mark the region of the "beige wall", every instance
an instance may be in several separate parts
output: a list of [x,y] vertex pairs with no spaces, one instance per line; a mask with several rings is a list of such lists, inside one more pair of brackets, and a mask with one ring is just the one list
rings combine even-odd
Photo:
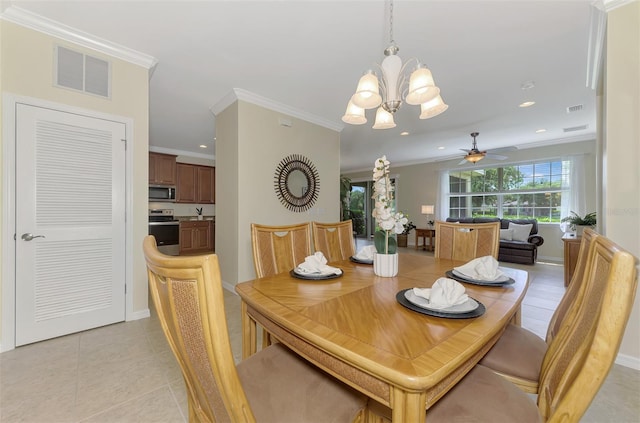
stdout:
[[[604,139],[604,203],[606,212],[604,234],[640,258],[640,172],[638,166],[640,154],[640,2],[636,1],[609,12],[606,50]],[[635,362],[636,368],[640,368],[640,296],[636,295],[633,312],[629,321],[620,351],[622,355],[629,357],[631,362]]]
[[[450,161],[404,166],[398,166],[391,162],[391,174],[397,176],[397,198],[398,210],[408,213],[411,221],[419,227],[425,227],[427,218],[421,214],[421,205],[426,204],[437,205],[437,193],[439,185],[439,174],[442,170],[451,169],[461,169],[458,165],[460,158]],[[515,163],[527,161],[566,157],[570,155],[585,154],[587,197],[587,210],[596,211],[596,190],[595,169],[596,163],[595,140],[575,143],[561,144],[515,151],[508,153],[509,158],[505,163]],[[538,251],[539,259],[562,261],[563,257],[563,244],[561,240],[562,233],[558,224],[539,224],[539,232],[545,241]],[[372,171],[367,171],[344,175],[356,180],[371,179]],[[409,236],[409,242],[414,244],[414,236]],[[492,161],[489,165],[499,164],[501,162]],[[449,216],[437,216],[442,219]],[[392,157],[392,151],[387,157]]]
[[[128,143],[128,147],[133,149],[132,189],[133,207],[133,216],[127,217],[133,221],[133,251],[127,256],[133,260],[133,313],[148,313],[147,294],[147,285],[144,260],[140,246],[147,231],[148,123],[149,73],[148,69],[106,56],[95,51],[80,47],[36,31],[5,21],[0,21],[0,45],[1,75],[0,86],[3,94],[9,94],[34,98],[121,117],[133,120],[133,139]],[[56,43],[110,61],[112,65],[112,98],[108,99],[54,87],[53,80],[53,56]],[[3,166],[8,158],[3,158]],[[6,143],[14,140],[1,140]]]
[[[216,184],[217,199],[216,214],[216,251],[220,256],[223,280],[230,284],[253,279],[255,275],[252,256],[250,226],[252,222],[270,225],[282,225],[316,220],[326,222],[339,221],[339,132],[244,101],[236,101],[216,117],[216,157],[218,177]],[[315,166],[319,174],[319,198],[309,211],[300,213],[290,211],[281,204],[274,191],[274,174],[280,161],[290,154],[300,154],[308,158]],[[279,118],[286,118],[292,122],[291,128],[279,125]],[[217,189],[224,182],[225,188]]]

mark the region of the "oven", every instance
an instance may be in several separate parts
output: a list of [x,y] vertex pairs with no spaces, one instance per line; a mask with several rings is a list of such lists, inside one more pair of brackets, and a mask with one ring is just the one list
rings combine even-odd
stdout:
[[179,221],[174,218],[172,209],[153,209],[149,211],[149,235],[153,235],[156,239],[158,250],[167,255],[179,255]]

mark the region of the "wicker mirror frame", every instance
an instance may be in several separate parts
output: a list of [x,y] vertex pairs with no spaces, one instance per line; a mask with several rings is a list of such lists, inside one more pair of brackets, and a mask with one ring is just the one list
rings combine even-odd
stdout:
[[[304,212],[311,208],[315,203],[318,197],[320,181],[318,172],[313,164],[307,157],[297,154],[292,154],[281,160],[276,169],[274,180],[274,185],[276,193],[282,204],[288,209],[295,212]],[[293,193],[289,184],[289,179],[292,173],[298,171],[303,173],[307,182],[307,189],[300,195]]]

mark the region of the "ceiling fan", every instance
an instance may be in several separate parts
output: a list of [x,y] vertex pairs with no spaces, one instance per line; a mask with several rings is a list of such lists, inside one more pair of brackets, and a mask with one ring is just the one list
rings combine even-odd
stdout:
[[459,164],[476,163],[486,157],[498,160],[504,160],[509,157],[501,155],[494,153],[499,152],[512,151],[516,149],[516,147],[506,147],[492,150],[480,151],[477,147],[476,137],[480,134],[478,132],[474,132],[470,134],[473,138],[472,149],[469,150],[463,149],[460,150],[467,152],[466,156],[464,158]]

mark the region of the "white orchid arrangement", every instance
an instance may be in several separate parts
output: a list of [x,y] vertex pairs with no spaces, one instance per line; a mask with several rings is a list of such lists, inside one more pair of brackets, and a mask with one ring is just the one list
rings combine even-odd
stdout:
[[372,198],[375,202],[374,209],[372,215],[381,230],[377,231],[374,235],[374,243],[379,254],[395,254],[397,247],[396,240],[391,234],[401,234],[404,230],[404,225],[409,221],[402,212],[394,212],[394,206],[393,195],[394,189],[389,176],[389,168],[390,164],[385,155],[375,161],[373,172],[373,194]]

